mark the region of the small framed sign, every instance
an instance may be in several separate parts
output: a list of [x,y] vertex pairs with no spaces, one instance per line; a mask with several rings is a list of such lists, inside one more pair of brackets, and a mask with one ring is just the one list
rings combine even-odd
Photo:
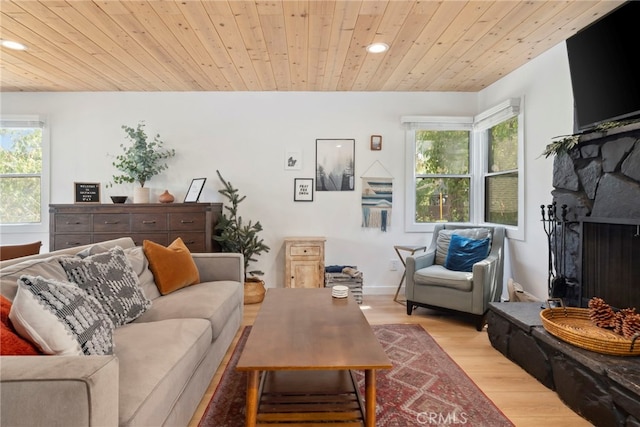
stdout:
[[313,202],[313,178],[294,178],[294,201],[302,201]]
[[86,183],[74,182],[74,201],[76,204],[81,203],[100,203],[100,183]]
[[184,200],[185,203],[194,202],[198,202],[201,193],[207,178],[197,178],[192,180],[192,182],[188,190]]

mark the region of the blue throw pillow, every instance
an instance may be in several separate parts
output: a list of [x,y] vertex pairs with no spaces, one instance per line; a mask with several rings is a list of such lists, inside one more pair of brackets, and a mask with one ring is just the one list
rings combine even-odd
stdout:
[[445,263],[445,268],[455,271],[472,272],[472,268],[473,264],[486,258],[489,252],[490,238],[478,240],[452,234],[450,243]]

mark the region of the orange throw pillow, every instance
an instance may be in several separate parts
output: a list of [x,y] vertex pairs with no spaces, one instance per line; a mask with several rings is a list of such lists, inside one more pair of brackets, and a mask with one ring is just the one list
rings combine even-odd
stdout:
[[12,304],[10,301],[0,294],[0,355],[38,355],[42,354],[37,347],[32,344],[18,335],[8,317]]
[[143,240],[143,248],[153,274],[155,283],[160,293],[165,295],[177,290],[200,282],[199,272],[189,250],[184,243],[181,238],[178,238],[167,247],[148,240]]

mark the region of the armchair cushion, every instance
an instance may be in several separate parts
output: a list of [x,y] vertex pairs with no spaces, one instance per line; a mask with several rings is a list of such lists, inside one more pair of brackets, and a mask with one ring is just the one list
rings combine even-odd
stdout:
[[453,271],[447,269],[441,265],[434,265],[420,269],[415,272],[414,280],[416,285],[424,285],[445,287],[467,292],[471,292],[473,285],[473,274],[468,272]]
[[445,263],[445,268],[455,271],[472,272],[473,264],[486,258],[489,252],[490,244],[490,239],[486,238],[479,240],[468,238],[456,234],[452,235],[447,256]]
[[468,228],[466,229],[443,229],[438,232],[436,243],[436,256],[435,263],[441,265],[445,265],[446,260],[452,235],[457,235],[473,239],[479,240],[487,238],[491,239],[491,231],[486,228]]

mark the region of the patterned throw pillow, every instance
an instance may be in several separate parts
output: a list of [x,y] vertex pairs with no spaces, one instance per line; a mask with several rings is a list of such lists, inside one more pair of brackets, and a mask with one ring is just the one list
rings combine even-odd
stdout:
[[59,261],[71,282],[75,283],[102,304],[105,311],[116,327],[126,324],[134,320],[147,310],[151,305],[151,301],[147,299],[140,287],[138,278],[133,269],[122,248],[117,246],[105,252],[88,256],[84,258],[76,257],[63,257]]
[[74,284],[65,282],[24,275],[18,281],[18,290],[10,310],[9,317],[18,334],[27,339],[34,344],[46,354],[57,355],[100,355],[113,354],[113,335],[114,326],[98,301]]

